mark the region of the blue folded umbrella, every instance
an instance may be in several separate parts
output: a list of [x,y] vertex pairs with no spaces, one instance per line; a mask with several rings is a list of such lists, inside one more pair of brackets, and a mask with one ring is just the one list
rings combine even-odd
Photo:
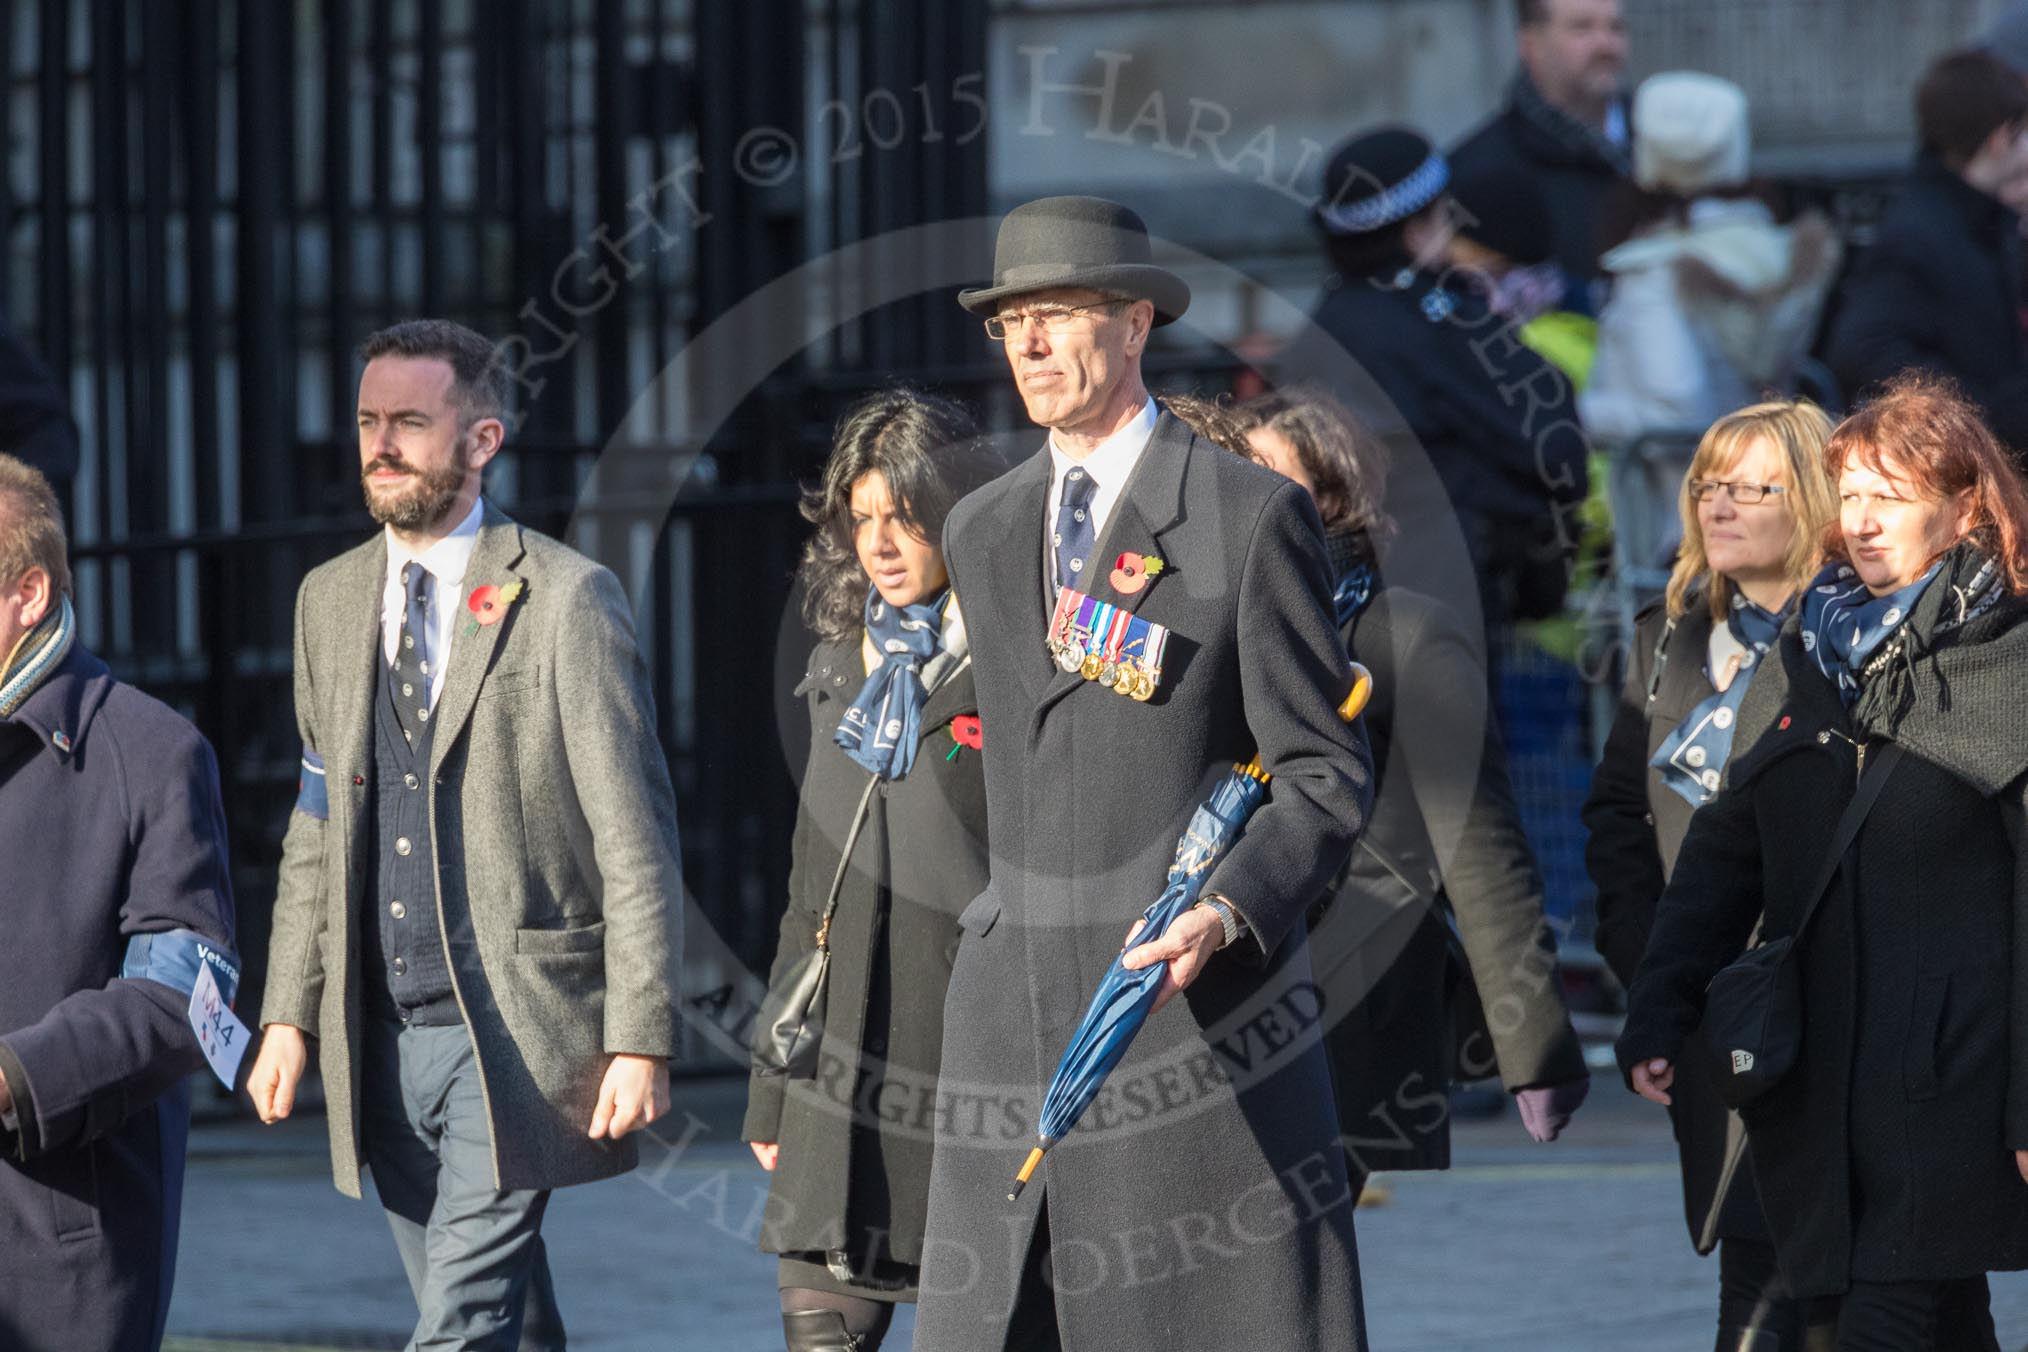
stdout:
[[[1167,970],[1166,962],[1131,971],[1122,965],[1123,953],[1112,961],[1058,1066],[1044,1098],[1036,1145],[1018,1174],[1008,1200],[1016,1200],[1048,1149],[1073,1129],[1144,1024]],[[1197,903],[1204,882],[1266,796],[1268,776],[1257,757],[1246,766],[1234,766],[1195,813],[1179,841],[1162,893],[1144,910],[1137,942],[1158,938],[1178,916]],[[1338,712],[1347,723],[1357,717],[1371,691],[1371,677],[1361,665],[1353,664],[1354,688]]]

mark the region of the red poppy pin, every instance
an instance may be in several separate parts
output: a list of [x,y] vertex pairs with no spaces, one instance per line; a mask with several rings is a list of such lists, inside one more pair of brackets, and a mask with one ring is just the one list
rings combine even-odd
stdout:
[[1779,726],[1779,730],[1785,730],[1789,728],[1792,720],[1790,716],[1783,716],[1780,721]]
[[470,616],[465,633],[475,633],[480,626],[492,626],[504,617],[508,607],[522,595],[523,583],[517,579],[501,588],[490,584],[479,586],[471,593],[467,603]]
[[983,729],[981,717],[974,715],[959,715],[951,721],[950,728],[955,744],[945,759],[954,760],[961,749],[983,750]]
[[1132,595],[1139,592],[1167,566],[1160,557],[1132,552],[1124,552],[1119,555],[1109,580],[1114,589],[1122,595]]

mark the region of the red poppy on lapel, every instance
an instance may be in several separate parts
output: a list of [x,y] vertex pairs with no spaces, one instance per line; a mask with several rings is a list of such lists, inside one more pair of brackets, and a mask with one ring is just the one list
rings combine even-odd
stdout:
[[468,622],[467,633],[475,632],[479,626],[489,626],[496,623],[505,616],[507,609],[522,593],[522,583],[518,579],[503,588],[489,584],[478,587],[471,594],[467,602],[472,619]]
[[976,750],[983,750],[983,729],[981,717],[974,715],[961,715],[952,719],[951,726],[952,735],[959,745]]
[[1159,575],[1166,565],[1160,557],[1132,552],[1124,552],[1119,555],[1109,580],[1114,589],[1122,595],[1132,595],[1141,591],[1149,581]]

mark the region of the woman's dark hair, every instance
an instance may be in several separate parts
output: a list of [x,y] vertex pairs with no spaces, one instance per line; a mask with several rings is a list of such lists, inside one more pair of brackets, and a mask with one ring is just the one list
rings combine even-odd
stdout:
[[2028,119],[2028,85],[2009,67],[1985,51],[1965,50],[1943,55],[1928,69],[1916,91],[1915,110],[1921,147],[1943,159],[1951,167],[1960,168],[1974,156],[1996,129]]
[[[1837,426],[1825,450],[1825,465],[1834,480],[1854,461],[1889,479],[1905,482],[1920,498],[1938,499],[1968,492],[1971,517],[1964,538],[1974,538],[1996,565],[2008,592],[2028,595],[2028,488],[2009,454],[1987,426],[1979,409],[1950,378],[1911,368],[1887,381],[1880,392]],[[1838,522],[1827,528],[1826,554],[1845,558],[1846,548]]]
[[899,385],[869,396],[849,408],[839,420],[821,480],[804,492],[799,510],[816,528],[805,547],[798,574],[804,590],[802,608],[806,624],[826,641],[848,640],[862,628],[864,603],[870,583],[857,557],[850,500],[855,486],[870,472],[882,475],[901,524],[918,540],[938,545],[946,518],[958,500],[996,475],[1001,468],[981,442],[973,417],[958,403]]
[[1361,531],[1377,542],[1391,534],[1394,525],[1383,509],[1389,456],[1386,444],[1336,398],[1316,388],[1298,384],[1260,395],[1238,406],[1234,411],[1243,432],[1259,428],[1278,434],[1289,443],[1314,487],[1319,514],[1328,531]]
[[[1615,184],[1603,198],[1597,220],[1596,253],[1599,257],[1636,236],[1661,225],[1686,225],[1692,200],[1673,192],[1644,188],[1630,179]],[[1716,186],[1698,193],[1696,199],[1755,200],[1762,202],[1779,221],[1791,215],[1786,200],[1772,183],[1756,179],[1745,183]]]

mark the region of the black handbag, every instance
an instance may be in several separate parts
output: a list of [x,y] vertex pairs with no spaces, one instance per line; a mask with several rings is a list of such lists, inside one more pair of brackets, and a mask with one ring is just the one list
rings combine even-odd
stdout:
[[1792,1070],[1800,1055],[1803,1033],[1801,982],[1795,959],[1796,948],[1902,750],[1891,741],[1874,754],[1836,828],[1832,844],[1793,933],[1758,943],[1712,978],[1707,987],[1701,1034],[1713,1065],[1713,1079],[1720,1098],[1733,1110],[1744,1108],[1770,1091]]
[[859,801],[815,936],[815,944],[768,991],[760,1007],[751,1052],[752,1067],[756,1074],[802,1079],[813,1078],[817,1072],[826,1011],[831,960],[829,931],[849,864],[868,813],[871,797],[881,780],[874,775]]

